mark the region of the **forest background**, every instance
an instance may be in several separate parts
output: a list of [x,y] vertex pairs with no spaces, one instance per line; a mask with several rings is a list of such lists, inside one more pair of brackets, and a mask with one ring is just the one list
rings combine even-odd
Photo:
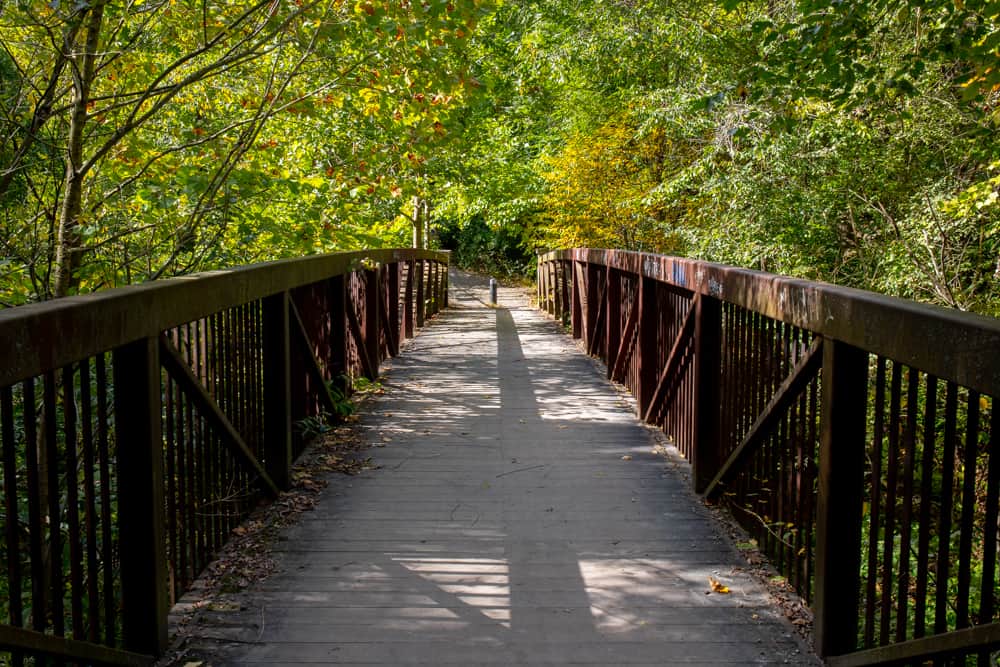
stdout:
[[614,247],[689,256],[868,289],[1000,316],[1000,54],[1000,1],[948,0],[507,0],[269,0],[249,3],[184,0],[41,2],[0,2],[0,303],[3,307],[202,270],[334,250],[410,245],[413,221],[430,222],[431,244],[452,249],[459,264],[505,276],[530,275],[538,250],[572,246]]

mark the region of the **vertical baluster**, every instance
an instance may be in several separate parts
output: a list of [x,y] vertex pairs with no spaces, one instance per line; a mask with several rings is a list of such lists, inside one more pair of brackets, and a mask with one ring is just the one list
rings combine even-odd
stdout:
[[402,338],[402,330],[399,309],[400,277],[400,265],[397,261],[388,265],[388,285],[387,289],[388,305],[388,320],[387,327],[394,333],[389,338],[391,347],[390,352],[393,356],[399,355],[399,342]]
[[[985,509],[982,571],[980,583],[980,598],[979,621],[981,625],[994,622],[996,591],[997,540],[998,520],[1000,513],[1000,414],[995,397],[991,402],[991,412],[989,452]],[[980,667],[987,667],[991,662],[988,650],[979,654],[978,663]]]
[[920,503],[916,586],[914,614],[914,638],[924,637],[928,585],[931,517],[931,512],[934,501],[933,493],[934,459],[936,435],[937,379],[929,374],[926,379],[923,425],[922,451],[920,473]]
[[[416,325],[418,329],[424,326],[426,312],[425,293],[425,272],[426,262],[422,259],[416,259]],[[363,351],[359,347],[359,354]]]
[[79,485],[78,470],[77,413],[74,392],[74,372],[71,365],[62,369],[65,471],[66,487],[66,518],[70,557],[70,604],[72,633],[75,639],[84,639],[83,608],[83,559],[79,520]]
[[102,585],[102,598],[104,614],[104,644],[114,645],[118,625],[116,613],[117,599],[113,569],[115,546],[112,535],[111,478],[110,466],[107,373],[105,354],[101,353],[95,358],[95,368],[97,395],[97,451],[100,486],[101,559],[103,576]]
[[956,608],[956,628],[960,629],[969,626],[969,597],[971,581],[972,546],[976,505],[976,473],[978,446],[980,405],[978,392],[969,389],[968,395],[965,437],[960,535]]
[[[879,531],[881,516],[881,497],[882,462],[884,447],[884,423],[885,401],[886,360],[879,355],[876,362],[876,375],[874,399],[874,417],[873,436],[869,458],[871,462],[871,476],[869,485],[870,513],[868,543],[868,567],[866,585],[866,597],[864,635],[864,647],[871,647],[874,643],[876,616],[875,601],[878,588],[878,559]],[[881,589],[883,597],[889,593],[885,588]]]
[[948,630],[947,615],[949,604],[949,593],[948,586],[950,570],[951,548],[950,540],[954,498],[954,474],[957,439],[956,430],[958,397],[956,384],[949,382],[946,385],[944,425],[944,450],[942,455],[939,527],[937,532],[939,539],[936,563],[935,625],[934,632],[938,634]]
[[[17,491],[17,467],[14,425],[13,394],[10,387],[2,387],[0,391],[0,444],[3,456],[3,477],[5,512],[5,534],[7,558],[7,575],[9,623],[17,628],[23,625],[22,591],[22,581],[20,557],[20,541],[19,532],[20,524]],[[16,660],[20,661],[20,655],[15,655]],[[27,443],[29,449],[32,443]]]
[[901,364],[893,361],[891,374],[887,464],[886,471],[886,483],[885,524],[883,536],[882,573],[882,601],[880,635],[880,645],[887,645],[892,640],[892,598],[894,566],[894,552],[896,535],[895,514],[897,493],[901,390]]
[[95,486],[95,454],[93,428],[93,407],[91,377],[91,360],[85,360],[80,367],[82,446],[84,481],[84,523],[86,551],[87,593],[88,602],[87,611],[87,641],[97,642],[100,630],[100,601],[98,585],[97,517]]
[[919,374],[915,369],[907,368],[907,390],[906,423],[903,440],[905,449],[903,469],[903,502],[900,523],[900,546],[897,606],[896,642],[900,642],[906,639],[908,623],[908,605],[910,594],[910,567],[912,520],[911,514],[914,485],[915,455],[918,406],[918,394]]
[[181,582],[182,577],[178,569],[180,544],[177,535],[176,471],[175,465],[176,445],[174,412],[175,408],[174,397],[174,383],[168,374],[165,381],[165,390],[164,394],[165,402],[165,436],[166,470],[167,518],[168,562],[171,570],[169,593],[170,605],[174,604],[184,586]]
[[61,519],[57,436],[56,379],[54,372],[50,371],[43,376],[43,418],[45,447],[48,525],[49,543],[48,551],[49,563],[49,588],[48,595],[54,631],[57,636],[63,636],[65,631],[64,621]]

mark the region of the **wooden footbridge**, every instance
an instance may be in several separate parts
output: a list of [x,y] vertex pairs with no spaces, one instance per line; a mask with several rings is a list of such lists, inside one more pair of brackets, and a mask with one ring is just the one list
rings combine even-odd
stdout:
[[[0,425],[3,533],[0,590],[0,663],[149,664],[168,648],[168,612],[252,509],[289,486],[291,463],[302,450],[301,424],[336,412],[354,377],[379,378],[382,361],[399,354],[365,423],[381,469],[332,482],[318,509],[285,535],[276,557],[281,571],[247,593],[249,602],[191,645],[211,663],[670,664],[810,664],[814,662],[710,520],[694,492],[730,511],[815,612],[815,649],[829,664],[991,664],[1000,639],[997,607],[997,537],[1000,508],[1000,419],[993,403],[1000,390],[1000,322],[863,292],[694,261],[618,251],[580,250],[553,252],[539,259],[538,302],[547,318],[509,291],[491,308],[480,283],[448,270],[446,252],[385,250],[301,258],[169,280],[0,312]],[[641,422],[653,427],[690,463],[678,466]],[[632,401],[599,376],[604,371],[636,397]]]

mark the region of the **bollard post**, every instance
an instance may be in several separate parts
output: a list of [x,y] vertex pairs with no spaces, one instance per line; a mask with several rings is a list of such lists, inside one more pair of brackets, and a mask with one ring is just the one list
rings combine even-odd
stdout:
[[490,278],[489,288],[490,290],[489,294],[490,304],[493,305],[497,305],[497,282],[494,278]]

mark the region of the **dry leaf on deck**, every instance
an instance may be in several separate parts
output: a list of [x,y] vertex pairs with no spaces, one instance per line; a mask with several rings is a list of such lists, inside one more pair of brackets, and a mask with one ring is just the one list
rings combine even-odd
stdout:
[[730,589],[719,581],[709,576],[709,581],[711,592],[722,594],[730,594]]

